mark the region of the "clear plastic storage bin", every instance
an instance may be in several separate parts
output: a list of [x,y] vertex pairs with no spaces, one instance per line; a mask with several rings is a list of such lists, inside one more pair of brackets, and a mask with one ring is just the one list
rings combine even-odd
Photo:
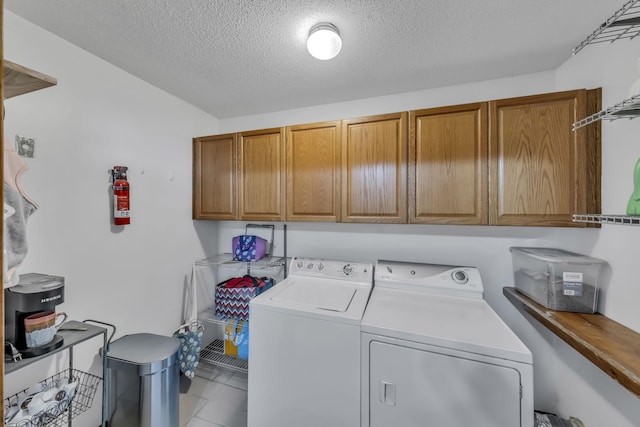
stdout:
[[559,249],[548,248],[511,247],[514,275],[515,287],[519,290],[547,308],[554,310],[587,313],[595,313],[597,309],[598,292],[600,279],[605,261],[587,256]]

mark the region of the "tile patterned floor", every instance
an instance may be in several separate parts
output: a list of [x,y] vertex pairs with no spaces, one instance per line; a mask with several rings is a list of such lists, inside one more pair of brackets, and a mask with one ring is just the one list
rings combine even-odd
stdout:
[[180,418],[180,427],[247,427],[247,374],[231,371],[201,363],[198,367],[195,377],[192,381],[187,393],[181,393],[179,402]]

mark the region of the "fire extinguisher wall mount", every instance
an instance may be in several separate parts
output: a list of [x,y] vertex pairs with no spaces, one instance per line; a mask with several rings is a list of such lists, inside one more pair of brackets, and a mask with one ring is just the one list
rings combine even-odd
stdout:
[[127,180],[127,172],[128,168],[125,166],[114,166],[112,170],[113,186],[113,219],[115,225],[125,225],[130,224],[130,188],[129,183]]

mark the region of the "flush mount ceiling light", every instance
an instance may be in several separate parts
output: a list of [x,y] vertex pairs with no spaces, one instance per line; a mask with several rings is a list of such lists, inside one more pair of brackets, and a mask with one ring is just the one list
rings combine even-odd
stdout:
[[314,57],[321,60],[328,60],[334,58],[340,51],[342,46],[342,42],[340,37],[338,28],[334,25],[330,23],[320,23],[315,25],[310,29],[307,44],[307,48],[310,54]]

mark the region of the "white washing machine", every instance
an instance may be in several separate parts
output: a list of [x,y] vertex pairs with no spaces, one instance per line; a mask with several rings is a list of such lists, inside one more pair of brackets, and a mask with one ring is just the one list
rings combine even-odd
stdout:
[[289,277],[250,301],[249,369],[248,374],[248,427],[360,427],[360,377],[361,349],[360,345],[361,321],[372,289],[373,265],[369,263],[303,258],[293,258],[290,264]]
[[381,427],[435,426],[440,427],[534,427],[532,354],[483,299],[483,285],[477,268],[381,261],[376,264],[374,286],[362,323],[362,426]]

